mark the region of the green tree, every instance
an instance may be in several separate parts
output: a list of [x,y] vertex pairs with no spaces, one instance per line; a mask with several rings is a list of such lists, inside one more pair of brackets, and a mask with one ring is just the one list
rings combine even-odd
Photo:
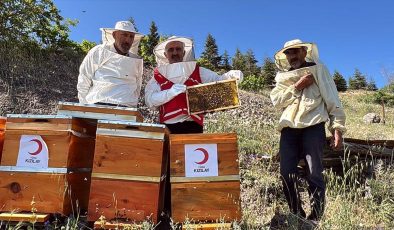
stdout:
[[139,31],[135,22],[134,18],[133,17],[129,17],[128,21],[130,21],[134,26],[136,32],[138,32]]
[[335,70],[333,75],[333,79],[335,83],[336,87],[339,92],[343,92],[347,90],[347,83],[345,79],[339,72]]
[[275,83],[275,78],[277,71],[277,69],[275,64],[272,60],[272,59],[268,57],[264,59],[264,62],[261,68],[261,74],[263,78],[263,83],[265,87],[269,87],[270,88],[274,87]]
[[238,48],[237,48],[233,58],[232,59],[232,63],[233,69],[238,70],[244,71],[246,68],[246,64],[244,56]]
[[369,91],[377,91],[378,89],[374,80],[374,79],[371,78],[368,83],[367,82],[366,89]]
[[257,65],[257,61],[253,52],[251,49],[249,49],[244,56],[245,64],[244,74],[247,76],[254,75],[254,76],[258,76],[260,71],[258,66]]
[[21,43],[28,44],[32,43],[37,44],[42,47],[65,47],[74,45],[69,38],[69,27],[76,25],[77,21],[66,20],[61,16],[59,11],[51,0],[0,0],[0,41],[4,41],[10,43],[16,42]]
[[150,26],[150,30],[149,34],[142,39],[140,47],[140,54],[143,58],[146,63],[150,65],[154,65],[156,64],[155,57],[154,53],[153,53],[155,46],[159,43],[160,37],[158,33],[158,28],[155,23],[156,22],[152,21]]
[[349,79],[349,89],[355,90],[360,89],[366,89],[367,85],[366,77],[357,69],[355,69],[355,71],[352,77],[350,78]]
[[89,41],[87,40],[83,40],[79,45],[80,48],[85,54],[89,52],[89,50],[96,46],[97,44],[94,42]]
[[211,34],[208,34],[208,35],[205,42],[205,47],[203,52],[201,56],[202,59],[208,60],[208,61],[214,68],[213,70],[217,71],[219,70],[221,58],[218,53],[218,47],[214,38]]
[[227,71],[231,70],[230,58],[228,54],[227,50],[225,50],[222,56],[221,64],[221,68],[225,71]]
[[200,58],[196,60],[198,61],[197,62],[199,66],[212,70],[216,69],[215,68],[209,60],[204,58]]

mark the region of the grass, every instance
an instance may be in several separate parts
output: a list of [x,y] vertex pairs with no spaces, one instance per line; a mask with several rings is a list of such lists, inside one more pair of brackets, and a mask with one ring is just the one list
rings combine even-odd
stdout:
[[[279,176],[279,164],[272,158],[278,151],[279,132],[275,129],[280,114],[271,107],[267,91],[263,91],[260,95],[253,95],[244,91],[241,96],[248,96],[242,101],[248,101],[248,107],[244,106],[238,109],[208,115],[205,124],[205,131],[213,133],[234,132],[238,133],[241,183],[241,205],[244,218],[239,222],[234,223],[235,229],[311,229],[307,223],[290,214],[282,192],[282,188]],[[316,229],[394,229],[394,224],[394,172],[394,167],[386,162],[377,160],[368,164],[360,158],[357,164],[345,164],[348,160],[344,159],[343,176],[339,176],[328,169],[324,172],[327,185],[327,202],[324,216]],[[363,99],[369,94],[364,92],[350,92],[340,95],[348,118],[346,137],[362,139],[394,139],[394,108],[386,108],[386,124],[365,124],[361,118],[368,112],[380,113],[381,106],[367,103]],[[64,222],[57,220],[49,224],[50,229],[79,229],[81,225],[77,219],[69,218]],[[305,181],[301,187],[305,189],[301,194],[305,202],[303,205],[309,213]],[[154,225],[149,222],[143,222],[140,229],[154,229]],[[374,172],[373,176],[365,176],[364,170],[368,167],[372,167]],[[8,223],[1,223],[1,228],[10,229]],[[190,220],[185,220],[184,226],[191,224]],[[18,225],[12,229],[17,229],[24,226]]]
[[[258,117],[248,117],[252,119],[236,119],[231,112],[226,112],[209,115],[206,121],[206,131],[211,132],[237,132],[239,137],[241,186],[241,194],[243,217],[241,224],[242,229],[293,229],[301,228],[308,229],[307,225],[289,214],[280,183],[278,163],[271,159],[267,159],[263,156],[277,154],[279,135],[275,128],[279,112],[268,108],[269,113]],[[357,164],[353,164],[349,167],[344,167],[343,177],[337,175],[328,169],[325,172],[327,187],[327,202],[325,214],[317,229],[394,229],[394,185],[392,181],[394,177],[394,168],[386,162],[374,160],[372,164],[374,175],[368,178],[364,177],[367,164],[360,160]],[[380,113],[382,106],[366,103],[364,97],[368,96],[368,92],[350,92],[340,95],[348,118],[347,123],[348,132],[345,137],[361,139],[394,139],[394,108],[386,108],[386,124],[365,124],[362,119],[365,114],[371,112]],[[268,92],[262,92],[261,103],[266,104],[268,100]],[[277,119],[267,121],[266,116]],[[303,191],[302,196],[307,199],[307,193]],[[308,207],[308,201],[304,206]]]

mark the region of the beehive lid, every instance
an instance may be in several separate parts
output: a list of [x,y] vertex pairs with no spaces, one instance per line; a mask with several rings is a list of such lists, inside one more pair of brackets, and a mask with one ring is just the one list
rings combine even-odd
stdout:
[[67,131],[71,129],[72,121],[72,117],[63,115],[41,115],[19,114],[7,114],[6,129],[9,130],[48,130]]
[[123,121],[119,121],[99,120],[98,122],[97,135],[117,136],[128,137],[140,138],[151,139],[157,139],[164,140],[165,136],[168,132],[165,125],[159,124],[144,123],[136,122]]
[[58,114],[71,116],[74,117],[96,119],[118,120],[137,121],[143,121],[143,118],[140,112],[135,108],[123,107],[119,107],[103,105],[89,104],[91,105],[77,103],[67,102],[58,102]]

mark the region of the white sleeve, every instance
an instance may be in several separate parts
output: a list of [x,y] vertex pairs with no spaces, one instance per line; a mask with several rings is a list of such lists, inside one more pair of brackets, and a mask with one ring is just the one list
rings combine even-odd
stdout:
[[278,73],[276,77],[275,76],[276,81],[276,85],[270,93],[270,97],[273,104],[275,108],[281,108],[281,109],[285,108],[292,103],[298,98],[302,96],[301,95],[302,91],[297,90],[293,84],[289,86],[282,83],[278,80],[278,75],[282,73]]
[[203,67],[199,67],[200,75],[202,83],[207,83],[217,81],[224,80],[227,78],[224,78],[216,73],[216,72],[210,70]]
[[330,120],[329,127],[328,127],[330,131],[337,129],[341,131],[342,133],[346,132],[345,124],[346,118],[342,105],[339,98],[338,92],[335,85],[334,81],[330,74],[328,70],[325,66],[321,66],[323,67],[318,69],[319,72],[317,81],[321,95],[326,105]]
[[85,104],[87,104],[86,97],[92,85],[92,79],[96,70],[97,70],[97,63],[95,63],[95,59],[99,58],[94,56],[98,55],[97,54],[97,50],[98,50],[96,47],[91,50],[88,53],[85,57],[79,69],[79,73],[77,86],[79,102]]
[[156,107],[160,106],[166,103],[175,97],[175,95],[168,94],[169,90],[165,90],[161,91],[160,85],[157,82],[154,77],[153,75],[152,77],[148,82],[145,88],[145,102],[148,107],[152,109],[156,109]]
[[203,67],[200,67],[200,75],[202,83],[205,83],[217,81],[232,79],[236,79],[240,81],[242,81],[243,77],[243,73],[239,70],[231,70],[227,72],[222,75],[219,75],[215,72],[210,70]]

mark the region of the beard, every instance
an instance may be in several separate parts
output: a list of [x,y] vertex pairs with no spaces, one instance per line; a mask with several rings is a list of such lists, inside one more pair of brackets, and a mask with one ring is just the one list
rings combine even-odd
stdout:
[[130,49],[132,45],[132,44],[127,43],[123,43],[121,44],[122,52],[123,52],[127,53]]
[[301,67],[303,63],[302,61],[297,58],[295,58],[289,61],[290,66],[294,69],[297,69]]

